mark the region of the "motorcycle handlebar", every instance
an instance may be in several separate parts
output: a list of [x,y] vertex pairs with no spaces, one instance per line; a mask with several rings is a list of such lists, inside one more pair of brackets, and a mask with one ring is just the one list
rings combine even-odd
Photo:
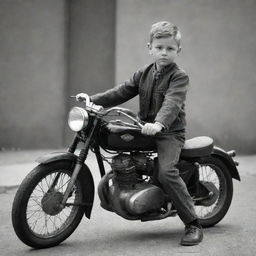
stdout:
[[80,99],[76,96],[73,95],[69,97],[74,98],[76,98],[77,101],[84,102],[85,104],[85,109],[90,112],[92,112],[95,114],[103,113],[101,112],[105,109],[102,106],[94,104],[95,103],[91,102],[89,95],[85,94],[82,95],[84,96],[80,98]]

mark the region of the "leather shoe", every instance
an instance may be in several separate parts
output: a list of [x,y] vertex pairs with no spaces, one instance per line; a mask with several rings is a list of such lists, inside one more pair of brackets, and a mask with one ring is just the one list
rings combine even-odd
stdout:
[[185,227],[185,233],[181,240],[180,244],[186,246],[190,246],[199,244],[203,239],[203,232],[202,228],[201,228],[191,225]]

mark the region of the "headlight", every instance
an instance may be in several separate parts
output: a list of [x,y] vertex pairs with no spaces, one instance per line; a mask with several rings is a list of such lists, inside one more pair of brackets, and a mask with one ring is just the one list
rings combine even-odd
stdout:
[[88,125],[89,117],[87,111],[82,108],[76,107],[75,107],[70,110],[68,118],[68,122],[70,129],[76,132],[80,131]]

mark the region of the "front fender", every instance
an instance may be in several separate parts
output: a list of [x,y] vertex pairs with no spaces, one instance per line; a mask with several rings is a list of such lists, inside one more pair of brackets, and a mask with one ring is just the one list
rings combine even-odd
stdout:
[[216,157],[220,159],[228,168],[232,177],[233,178],[237,180],[241,181],[240,176],[237,169],[235,164],[231,156],[228,155],[226,151],[218,147],[214,146],[213,150],[211,154],[211,155]]
[[[90,218],[94,200],[94,195],[95,191],[93,178],[91,172],[89,168],[86,164],[83,164],[78,176],[78,179],[81,181],[83,190],[83,197],[85,200],[85,215],[89,220]],[[71,161],[73,168],[76,163],[77,157],[75,154],[68,152],[53,152],[40,157],[36,159],[37,162],[41,164],[47,164],[58,161]]]
[[38,157],[35,161],[41,164],[46,164],[57,161],[62,160],[68,160],[74,162],[76,162],[77,156],[75,154],[68,152],[51,152],[53,153],[49,153],[42,156]]

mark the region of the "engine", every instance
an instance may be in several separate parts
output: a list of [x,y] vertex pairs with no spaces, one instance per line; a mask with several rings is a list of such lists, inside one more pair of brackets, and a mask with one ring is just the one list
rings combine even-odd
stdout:
[[114,157],[113,157],[111,166],[114,174],[115,176],[115,181],[121,189],[132,189],[134,185],[138,182],[138,176],[136,172],[136,167],[133,162],[131,156],[127,154],[120,154]]
[[121,153],[113,157],[111,167],[112,167],[112,171],[104,176],[99,185],[98,191],[101,201],[101,206],[108,210],[113,211],[127,219],[141,219],[141,217],[158,210],[163,206],[165,199],[162,189],[152,184],[150,180],[143,180],[141,175],[145,175],[149,176],[153,174],[154,166],[154,160],[145,154],[141,153],[137,153],[125,154]]

